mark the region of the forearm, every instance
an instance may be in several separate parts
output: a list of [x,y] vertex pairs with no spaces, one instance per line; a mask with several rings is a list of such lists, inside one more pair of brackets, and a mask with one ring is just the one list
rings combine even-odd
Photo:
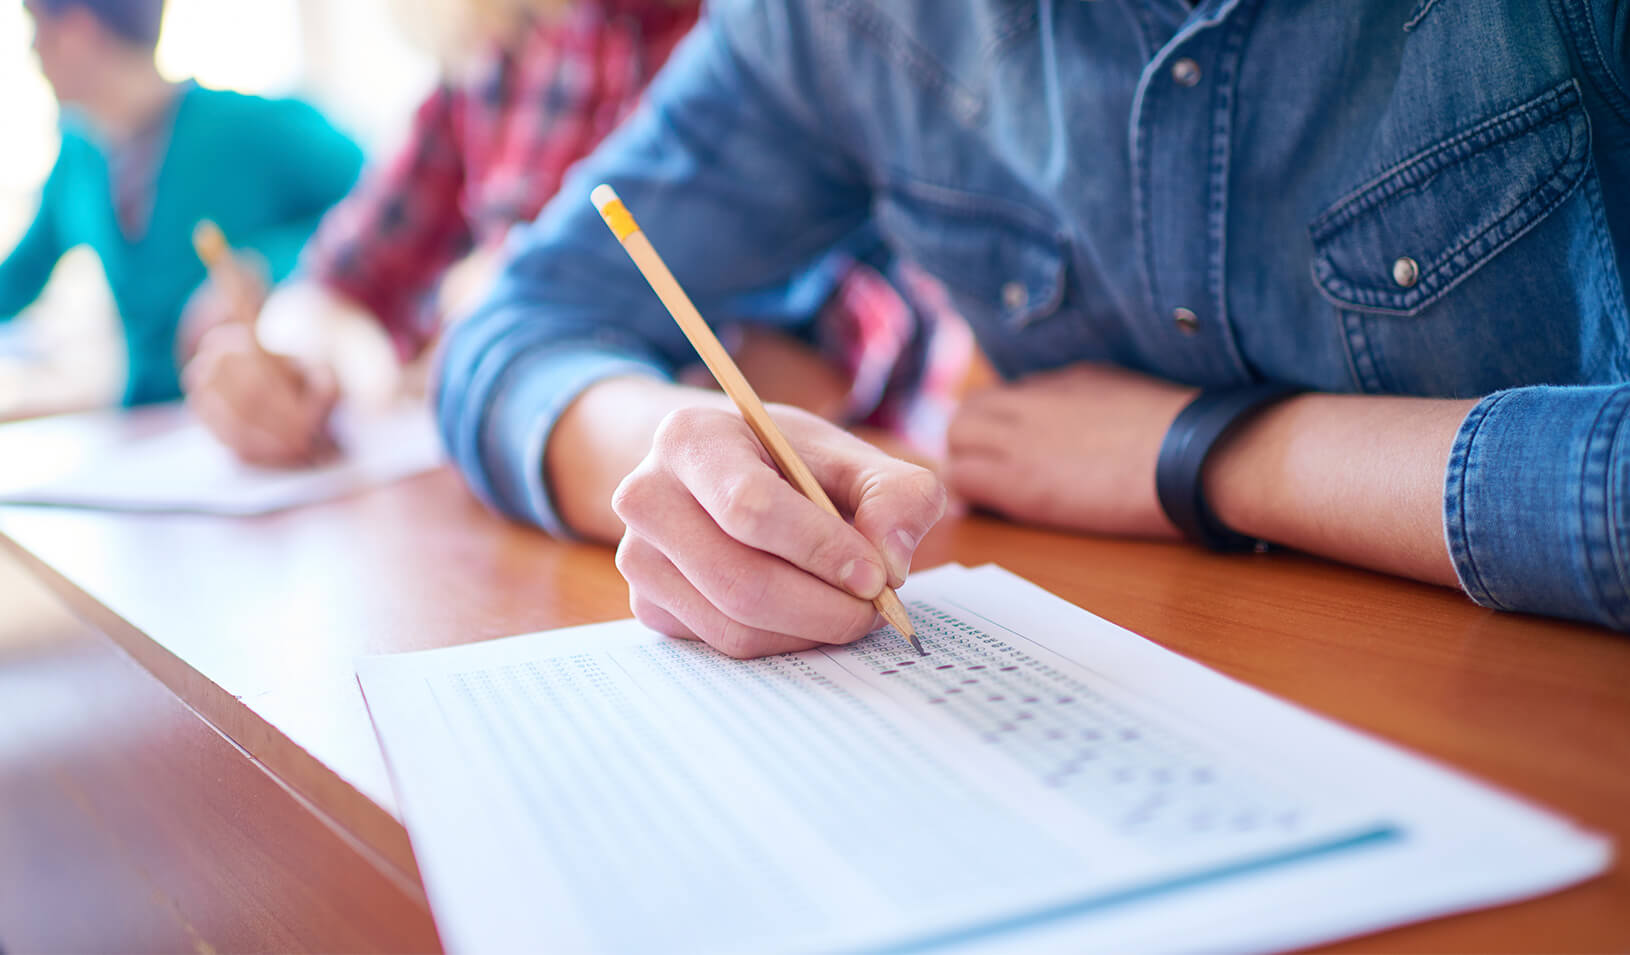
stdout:
[[669,413],[684,406],[733,407],[723,394],[640,376],[603,379],[580,394],[559,418],[548,445],[544,461],[545,478],[553,492],[556,509],[568,527],[585,538],[611,542],[622,536],[623,525],[611,509],[612,496],[617,486],[649,452],[656,429]]
[[1372,569],[1447,586],[1458,584],[1445,539],[1443,518],[1445,473],[1458,429],[1476,401],[1307,394],[1281,403],[1254,417],[1219,446],[1206,472],[1206,494],[1223,524],[1254,537]]
[[14,249],[0,261],[0,323],[10,319],[33,303],[43,291],[62,252],[55,241],[51,228],[43,212]]

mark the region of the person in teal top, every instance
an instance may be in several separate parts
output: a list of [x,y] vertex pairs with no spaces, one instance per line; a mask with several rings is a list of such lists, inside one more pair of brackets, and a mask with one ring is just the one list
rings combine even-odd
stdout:
[[36,219],[0,268],[0,322],[11,318],[39,297],[58,259],[75,246],[90,246],[99,256],[123,325],[129,372],[122,403],[130,406],[180,397],[178,368],[200,329],[184,328],[190,302],[208,293],[205,270],[192,251],[191,236],[199,220],[213,220],[236,248],[257,254],[274,283],[292,272],[300,250],[328,208],[350,190],[362,167],[363,152],[310,105],[169,83],[160,76],[153,61],[164,0],[24,0],[35,26],[34,46],[40,66],[62,108],[60,153],[45,185]]

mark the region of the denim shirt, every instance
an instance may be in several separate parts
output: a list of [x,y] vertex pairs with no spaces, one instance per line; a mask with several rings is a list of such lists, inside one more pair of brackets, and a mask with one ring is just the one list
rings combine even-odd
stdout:
[[1465,589],[1478,603],[1630,627],[1630,319],[1621,277],[1630,263],[1630,0],[1200,0],[920,0],[717,0],[631,120],[578,169],[539,220],[510,236],[509,265],[483,307],[448,340],[436,399],[445,441],[475,490],[503,512],[560,533],[541,461],[555,418],[587,384],[617,373],[670,374],[690,349],[588,203],[593,184],[612,182],[704,313],[717,320],[800,321],[794,278],[833,245],[869,230],[943,280],[995,367],[1008,378],[1080,361],[1110,362],[1194,386],[1223,387],[1273,380],[1322,391],[1483,398],[1459,431],[1445,479],[1446,542]]

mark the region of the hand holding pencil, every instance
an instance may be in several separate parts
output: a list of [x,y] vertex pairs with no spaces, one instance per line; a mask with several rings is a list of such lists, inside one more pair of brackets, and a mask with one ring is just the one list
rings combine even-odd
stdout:
[[907,613],[892,588],[902,583],[918,541],[944,512],[945,490],[928,470],[889,457],[827,423],[785,408],[771,416],[615,194],[603,185],[594,191],[594,204],[739,411],[739,416],[714,408],[693,408],[671,414],[659,431],[650,456],[618,489],[614,506],[627,527],[618,556],[637,616],[650,627],[677,636],[698,636],[735,657],[784,652],[824,643],[846,643],[869,631],[878,614],[895,626],[918,653],[923,652]]
[[328,431],[329,416],[338,398],[338,385],[326,370],[305,367],[290,357],[267,351],[260,343],[255,328],[265,297],[264,285],[255,270],[232,251],[220,229],[207,220],[199,223],[193,236],[195,251],[209,270],[209,282],[219,316],[198,339],[196,350],[183,372],[183,386],[190,406],[209,430],[246,462],[265,467],[287,468],[314,465],[332,456],[337,449]]

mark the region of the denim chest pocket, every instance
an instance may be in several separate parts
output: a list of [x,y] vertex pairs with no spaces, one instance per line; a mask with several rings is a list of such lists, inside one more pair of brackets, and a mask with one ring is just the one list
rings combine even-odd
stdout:
[[1075,359],[1082,346],[1080,327],[1055,320],[1068,295],[1069,240],[1040,214],[1000,200],[914,183],[883,189],[874,210],[878,226],[893,249],[941,281],[995,368],[1010,377],[1026,370],[1059,365]]
[[1412,155],[1341,199],[1311,223],[1313,280],[1341,319],[1356,382],[1363,390],[1436,395],[1470,395],[1540,381],[1586,381],[1623,373],[1622,345],[1630,333],[1610,237],[1602,220],[1599,187],[1593,174],[1590,125],[1577,87],[1571,80]]

